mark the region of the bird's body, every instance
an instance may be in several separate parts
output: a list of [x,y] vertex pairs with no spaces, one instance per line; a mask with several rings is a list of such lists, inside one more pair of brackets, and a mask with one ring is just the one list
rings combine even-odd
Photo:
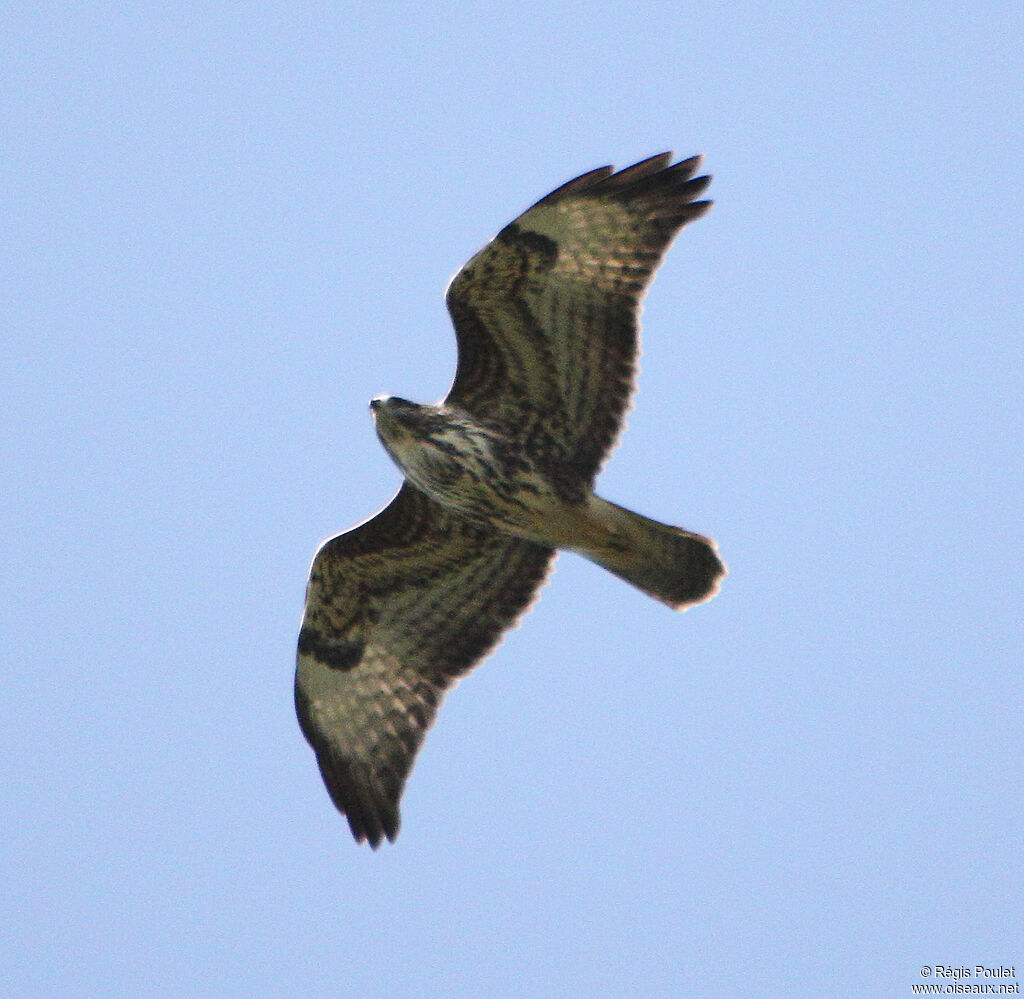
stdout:
[[490,429],[452,406],[421,406],[398,399],[390,398],[372,402],[377,432],[386,449],[411,484],[453,514],[482,526],[497,527],[524,539],[563,548],[565,539],[559,536],[558,523],[572,516],[567,511],[583,503],[587,492],[577,482],[559,474],[559,466],[550,456],[531,452],[527,444]]
[[359,842],[397,835],[399,798],[412,762],[446,689],[480,660],[532,600],[558,548],[577,552],[672,607],[682,608],[712,597],[724,572],[713,541],[649,519],[596,496],[593,481],[621,426],[634,381],[639,300],[670,241],[683,223],[704,213],[709,203],[694,200],[709,180],[694,176],[698,157],[672,165],[666,153],[617,173],[602,167],[561,186],[504,229],[458,273],[447,296],[460,348],[456,379],[442,404],[429,406],[383,396],[371,403],[378,436],[406,479],[395,499],[373,519],[325,543],[313,561],[299,646],[295,699],[303,731],[314,749],[329,792]]
[[378,437],[411,485],[458,518],[551,548],[572,550],[594,561],[671,606],[693,603],[695,587],[702,588],[721,566],[705,538],[642,517],[599,498],[564,467],[557,455],[531,448],[529,443],[495,432],[451,405],[425,406],[391,396],[371,401]]
[[391,397],[371,403],[378,435],[386,450],[411,484],[452,513],[477,524],[500,527],[528,540],[542,541],[544,517],[551,515],[554,485],[539,467],[539,456],[531,456],[521,443],[488,428],[457,408],[443,405],[426,407]]

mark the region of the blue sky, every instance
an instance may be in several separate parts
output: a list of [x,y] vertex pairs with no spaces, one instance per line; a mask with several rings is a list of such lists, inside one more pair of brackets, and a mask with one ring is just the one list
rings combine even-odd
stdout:
[[[645,997],[907,995],[925,965],[1024,965],[1021,624],[1022,83],[1019,4],[739,3],[299,4],[24,5],[1,14],[0,301],[2,305],[3,768],[0,926],[6,994],[23,996]],[[366,404],[378,392],[431,402],[447,390],[456,356],[441,294],[452,273],[497,229],[561,181],[602,163],[626,164],[666,148],[706,155],[716,207],[677,241],[646,302],[644,351],[635,411],[598,487],[611,500],[715,537],[732,573],[715,601],[678,616],[580,559],[566,555],[525,622],[448,699],[406,791],[401,838],[376,853],[356,846],[330,804],[292,714],[292,660],[308,565],[317,544],[382,507],[400,480],[374,436]]]

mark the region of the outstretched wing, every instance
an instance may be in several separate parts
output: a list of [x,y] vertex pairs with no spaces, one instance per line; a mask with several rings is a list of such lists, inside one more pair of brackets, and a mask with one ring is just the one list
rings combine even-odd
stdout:
[[449,287],[446,301],[456,329],[459,356],[456,377],[446,400],[506,433],[525,439],[570,466],[583,482],[590,484],[616,437],[633,388],[638,342],[638,311],[642,296],[673,237],[685,223],[704,214],[711,202],[695,200],[710,182],[710,177],[694,177],[700,156],[671,165],[671,154],[666,152],[614,174],[609,166],[586,173],[549,194],[504,229],[466,264]]
[[301,729],[314,750],[333,803],[347,818],[356,840],[377,846],[384,836],[393,841],[399,829],[399,798],[419,747],[449,685],[475,665],[526,608],[547,572],[553,550],[456,520],[406,483],[389,505],[371,520],[325,543],[313,559],[299,644],[295,696]]

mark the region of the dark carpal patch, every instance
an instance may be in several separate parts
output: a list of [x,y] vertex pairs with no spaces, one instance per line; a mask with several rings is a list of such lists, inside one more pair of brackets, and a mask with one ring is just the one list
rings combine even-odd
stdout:
[[522,248],[533,257],[533,266],[539,271],[548,270],[554,266],[557,261],[559,249],[557,243],[549,237],[535,231],[522,229],[514,221],[500,231],[496,239],[504,243]]
[[327,640],[321,633],[310,627],[303,627],[299,635],[298,650],[301,655],[310,656],[329,668],[347,672],[357,666],[361,660],[365,649],[365,643],[341,639]]

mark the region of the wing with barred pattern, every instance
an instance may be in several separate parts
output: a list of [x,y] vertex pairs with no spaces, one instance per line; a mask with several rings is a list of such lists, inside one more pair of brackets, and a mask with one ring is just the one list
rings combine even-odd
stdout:
[[378,846],[384,836],[393,841],[399,828],[399,799],[417,752],[446,691],[458,677],[471,670],[528,606],[547,573],[553,550],[457,520],[409,485],[405,485],[385,509],[359,527],[326,542],[317,553],[311,570],[299,647],[295,689],[296,707],[303,732],[316,753],[320,769],[334,804],[347,818],[356,840]]
[[451,282],[446,299],[459,342],[457,374],[446,400],[496,428],[570,465],[583,483],[590,485],[615,441],[634,387],[641,299],[669,245],[682,226],[705,213],[711,202],[698,200],[711,178],[694,176],[700,164],[699,155],[671,165],[671,154],[664,152],[614,174],[610,166],[591,171],[551,192],[511,223],[468,262]]

